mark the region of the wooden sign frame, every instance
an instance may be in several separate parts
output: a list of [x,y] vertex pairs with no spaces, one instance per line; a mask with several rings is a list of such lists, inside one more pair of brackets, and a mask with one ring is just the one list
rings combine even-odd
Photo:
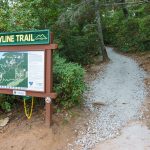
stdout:
[[[32,91],[26,90],[22,90],[25,91],[26,92],[26,96],[41,97],[45,98],[46,110],[45,119],[46,125],[50,126],[52,122],[52,99],[55,99],[57,96],[57,94],[53,92],[53,75],[52,71],[53,65],[53,51],[55,48],[56,50],[58,46],[57,44],[53,44],[53,38],[54,40],[53,33],[50,33],[50,44],[48,45],[29,45],[7,46],[0,46],[0,52],[5,52],[5,51],[9,52],[32,51],[44,51],[45,55],[45,90],[44,92]],[[8,89],[0,88],[0,93],[3,94],[8,94],[13,95],[13,90],[18,91],[15,89]],[[22,91],[21,90],[17,90],[20,91]]]

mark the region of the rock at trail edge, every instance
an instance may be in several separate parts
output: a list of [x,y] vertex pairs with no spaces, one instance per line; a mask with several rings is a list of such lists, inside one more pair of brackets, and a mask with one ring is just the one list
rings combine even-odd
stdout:
[[9,117],[7,117],[5,118],[0,120],[0,127],[3,127],[7,125],[9,121]]

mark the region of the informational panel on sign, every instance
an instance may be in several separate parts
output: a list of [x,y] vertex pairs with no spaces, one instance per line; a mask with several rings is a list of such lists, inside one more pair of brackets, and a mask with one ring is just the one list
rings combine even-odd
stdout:
[[0,88],[5,89],[27,90],[31,91],[35,91],[44,92],[45,84],[45,68],[44,70],[45,62],[45,55],[44,51],[40,50],[42,51],[15,51],[17,52],[9,51],[0,51]]

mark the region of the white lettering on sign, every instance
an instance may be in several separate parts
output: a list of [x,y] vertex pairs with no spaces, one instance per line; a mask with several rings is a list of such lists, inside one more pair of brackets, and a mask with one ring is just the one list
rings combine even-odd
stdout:
[[16,35],[17,41],[18,42],[32,41],[36,41],[33,39],[33,35],[32,34],[28,34],[22,35],[24,34],[20,35]]
[[20,34],[22,35],[4,35],[0,36],[0,43],[5,43],[20,42],[32,42],[36,40],[33,38],[33,34],[24,34],[26,35]]
[[14,35],[9,35],[11,36],[0,36],[0,43],[10,42],[14,42]]

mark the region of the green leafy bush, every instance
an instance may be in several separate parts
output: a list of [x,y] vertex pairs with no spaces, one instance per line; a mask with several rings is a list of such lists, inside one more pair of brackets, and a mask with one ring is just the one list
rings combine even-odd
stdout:
[[122,27],[122,32],[120,29],[119,33],[116,34],[118,38],[118,44],[121,49],[122,50],[126,52],[127,51],[131,51],[131,50],[133,51],[138,49],[139,37],[139,28],[138,19],[134,19],[130,18],[128,19],[123,21],[123,23],[121,27]]
[[1,108],[4,110],[8,112],[11,111],[11,104],[9,102],[5,101],[2,103],[1,104]]
[[109,44],[116,46],[121,50],[125,52],[141,51],[150,50],[149,48],[150,46],[150,27],[149,29],[150,23],[150,16],[148,12],[150,6],[146,5],[141,5],[143,6],[133,7],[128,8],[129,14],[128,19],[126,16],[125,18],[121,9],[119,9],[112,13],[112,12],[104,17],[103,17],[104,33],[104,38],[106,43]]
[[[99,46],[98,39],[98,35],[95,30],[96,28],[97,27],[92,28],[88,27],[91,25],[86,26],[88,25],[83,26],[82,28],[77,25],[75,25],[73,26],[60,27],[56,29],[60,31],[54,31],[57,32],[57,33],[60,32],[62,33],[59,35],[56,34],[58,39],[59,39],[59,48],[60,56],[61,56],[67,59],[67,61],[69,61],[81,64],[82,65],[90,64],[93,60],[93,56],[99,54],[98,48]],[[91,26],[93,26],[92,24]],[[56,42],[58,42],[57,40]]]
[[72,106],[81,104],[82,100],[82,95],[85,89],[84,77],[84,73],[85,73],[83,68],[77,64],[69,62],[68,64],[64,58],[58,57],[60,56],[56,54],[54,58],[54,89],[58,94],[57,103],[61,105],[64,109],[72,107]]
[[148,50],[150,47],[150,27],[149,29],[150,25],[150,15],[149,15],[145,17],[140,19],[139,23],[139,27],[140,39],[140,45],[141,43],[140,48],[142,50]]
[[12,107],[13,102],[14,104],[15,96],[8,95],[0,94],[0,108],[3,110],[8,112],[11,111]]

